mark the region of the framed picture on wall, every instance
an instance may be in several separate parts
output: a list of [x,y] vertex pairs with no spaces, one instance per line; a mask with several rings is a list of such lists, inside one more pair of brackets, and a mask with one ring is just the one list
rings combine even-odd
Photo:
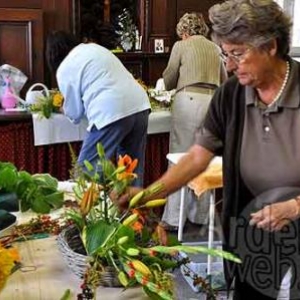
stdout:
[[163,53],[164,51],[164,40],[162,39],[155,39],[154,42],[154,52],[157,53]]

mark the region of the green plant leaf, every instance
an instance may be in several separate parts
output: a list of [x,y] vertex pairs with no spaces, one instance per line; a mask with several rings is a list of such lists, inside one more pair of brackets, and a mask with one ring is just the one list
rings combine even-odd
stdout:
[[28,211],[31,207],[31,203],[29,201],[23,200],[24,201],[20,201],[20,206],[21,212],[23,212]]
[[32,177],[37,184],[41,186],[49,187],[50,188],[57,189],[58,185],[58,180],[50,175],[51,174],[44,173],[46,174],[36,174],[32,175]]
[[160,300],[165,299],[161,297],[156,293],[152,291],[148,288],[146,287],[148,286],[143,286],[143,289],[146,294],[147,295],[148,295],[151,300]]
[[44,214],[48,214],[50,212],[51,208],[51,207],[47,202],[43,201],[44,200],[40,197],[36,196],[31,200],[31,208],[34,212]]
[[58,191],[51,194],[44,196],[44,198],[45,202],[49,204],[52,208],[58,208],[62,207],[64,200],[64,193],[59,191]]
[[85,225],[84,220],[80,213],[78,211],[72,210],[71,209],[67,211],[66,214],[67,219],[71,219],[74,223],[76,227],[77,227],[79,231],[82,231]]
[[235,262],[237,263],[241,263],[241,260],[231,253],[222,250],[204,247],[202,246],[190,246],[180,245],[178,246],[173,246],[169,247],[163,246],[159,246],[151,247],[152,250],[162,253],[170,254],[170,255],[175,252],[180,251],[187,253],[203,253],[208,255],[221,257]]
[[10,166],[11,165],[6,165],[5,167],[1,169],[0,174],[0,187],[4,189],[9,192],[13,192],[17,181],[18,176],[17,173],[16,169]]
[[95,223],[91,224],[88,224],[86,230],[87,230],[86,234],[87,238],[86,248],[88,255],[92,255],[97,252],[100,248],[105,246],[106,243],[110,238],[113,234],[115,232],[116,228],[114,224],[109,224],[104,220],[100,220]]

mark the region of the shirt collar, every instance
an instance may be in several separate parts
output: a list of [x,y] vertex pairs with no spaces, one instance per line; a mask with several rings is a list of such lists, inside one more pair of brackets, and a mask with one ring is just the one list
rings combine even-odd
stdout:
[[[282,95],[279,99],[271,108],[285,107],[288,108],[296,108],[300,106],[300,98],[298,82],[299,78],[298,79],[299,69],[299,64],[292,59],[289,60],[290,66],[290,76],[288,80],[287,85]],[[256,94],[255,89],[247,85],[245,88],[246,105],[261,106],[258,99]]]

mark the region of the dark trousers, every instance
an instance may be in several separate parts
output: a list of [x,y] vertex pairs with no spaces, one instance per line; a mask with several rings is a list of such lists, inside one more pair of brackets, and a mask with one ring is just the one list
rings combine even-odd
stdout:
[[101,143],[104,148],[107,159],[117,160],[120,155],[124,156],[125,154],[129,155],[132,159],[138,159],[138,164],[136,170],[134,171],[138,176],[133,185],[142,187],[143,185],[144,166],[148,123],[149,109],[129,116],[114,122],[98,130],[94,125],[91,130],[91,131],[87,133],[82,146],[78,160],[79,165],[83,165],[84,160],[88,160],[91,164],[95,166],[98,158],[97,149],[96,147],[97,143]]

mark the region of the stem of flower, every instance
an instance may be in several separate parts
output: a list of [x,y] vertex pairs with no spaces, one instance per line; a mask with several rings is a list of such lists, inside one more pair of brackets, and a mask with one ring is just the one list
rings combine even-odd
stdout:
[[120,269],[119,268],[115,262],[115,260],[114,260],[112,251],[108,251],[109,258],[111,261],[115,269],[119,272],[120,272]]

